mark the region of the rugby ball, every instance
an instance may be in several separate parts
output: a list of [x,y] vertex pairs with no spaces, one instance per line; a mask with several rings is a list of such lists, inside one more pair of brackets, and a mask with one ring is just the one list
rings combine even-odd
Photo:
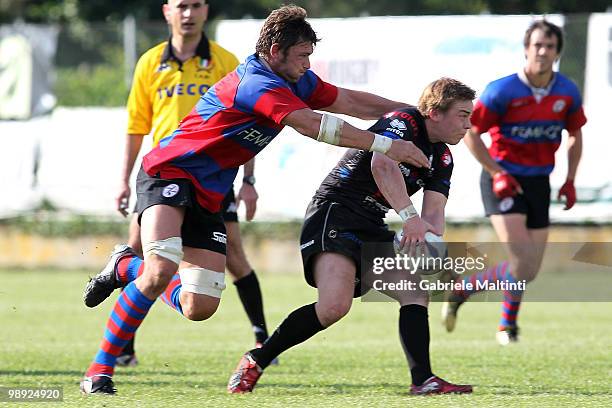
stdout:
[[[420,266],[417,271],[419,274],[426,275],[431,275],[440,272],[443,268],[444,260],[447,255],[447,245],[441,237],[429,231],[425,233],[425,241],[424,245],[420,245],[417,250],[416,257],[420,258]],[[403,231],[399,230],[395,235],[393,244],[395,252],[398,254],[406,254],[403,249],[400,251],[400,244],[403,237]]]

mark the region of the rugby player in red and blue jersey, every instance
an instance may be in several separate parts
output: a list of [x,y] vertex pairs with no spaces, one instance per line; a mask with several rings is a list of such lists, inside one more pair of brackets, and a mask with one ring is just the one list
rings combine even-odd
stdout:
[[[245,164],[274,139],[285,125],[291,126],[303,135],[331,144],[379,152],[394,160],[421,167],[429,167],[428,159],[414,143],[355,128],[333,115],[315,113],[313,109],[349,115],[365,119],[376,119],[384,113],[407,106],[372,94],[339,88],[324,82],[311,71],[309,58],[318,39],[306,19],[306,10],[296,6],[284,6],[272,12],[264,23],[254,54],[209,90],[173,133],[161,139],[158,145],[145,156],[137,181],[137,197],[144,257],[144,272],[127,283],[110,316],[102,343],[81,384],[83,392],[115,393],[112,378],[118,355],[140,325],[157,297],[161,295],[166,303],[190,320],[206,320],[214,314],[219,304],[224,282],[226,243],[225,227],[219,211],[223,199],[231,188],[239,166]],[[102,273],[109,278],[95,280],[109,282],[107,296],[118,286],[117,265],[124,255],[112,256]]]
[[[456,291],[450,295],[442,310],[446,329],[451,332],[455,326],[458,307],[477,291],[475,282],[512,282],[533,280],[539,271],[548,236],[550,193],[549,175],[553,170],[555,162],[554,155],[560,144],[563,130],[568,130],[568,171],[565,183],[559,191],[558,198],[565,198],[565,209],[569,210],[577,202],[574,182],[581,155],[582,141],[581,127],[586,123],[581,96],[577,87],[570,79],[553,70],[553,64],[559,59],[563,44],[563,33],[559,27],[545,20],[533,21],[525,34],[524,43],[526,63],[523,71],[491,82],[477,101],[472,118],[472,126],[465,138],[466,144],[483,167],[480,183],[485,210],[501,242],[508,243],[508,261],[493,266],[486,271],[465,278],[465,282],[471,282],[473,290]],[[502,314],[496,337],[500,344],[505,345],[518,340],[517,317],[523,293],[520,289],[504,291]],[[486,131],[491,135],[491,144],[488,150],[479,136]]]

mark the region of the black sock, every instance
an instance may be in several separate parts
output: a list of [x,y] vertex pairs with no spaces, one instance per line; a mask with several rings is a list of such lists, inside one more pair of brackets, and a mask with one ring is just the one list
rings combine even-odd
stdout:
[[123,355],[126,354],[135,354],[134,345],[135,337],[135,333],[134,336],[124,347],[121,354]]
[[431,369],[429,351],[430,336],[428,318],[428,311],[426,307],[414,304],[411,304],[400,307],[399,326],[400,338],[410,369],[413,384],[418,386],[433,375]]
[[261,368],[266,368],[272,360],[286,350],[308,339],[324,329],[316,314],[314,303],[302,307],[293,311],[287,317],[264,343],[262,348],[251,350],[252,356]]
[[245,311],[253,327],[253,330],[255,334],[256,342],[262,343],[268,338],[268,334],[263,309],[263,301],[258,279],[253,269],[249,274],[241,278],[234,282]]

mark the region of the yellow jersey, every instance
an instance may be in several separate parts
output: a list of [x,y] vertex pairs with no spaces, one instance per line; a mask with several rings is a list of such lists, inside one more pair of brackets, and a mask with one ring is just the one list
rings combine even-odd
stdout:
[[128,116],[127,134],[152,135],[154,147],[164,137],[170,134],[177,128],[179,123],[192,109],[203,94],[214,84],[237,67],[239,61],[234,55],[209,39],[203,34],[195,55],[183,63],[175,57],[171,46],[170,39],[155,46],[143,54],[136,65],[133,81],[127,104]]

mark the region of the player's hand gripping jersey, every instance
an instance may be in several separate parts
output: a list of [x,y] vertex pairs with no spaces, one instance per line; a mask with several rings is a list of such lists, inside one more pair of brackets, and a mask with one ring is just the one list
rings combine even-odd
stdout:
[[472,124],[479,133],[490,132],[492,143],[489,149],[490,155],[509,173],[522,176],[544,176],[550,174],[554,166],[554,153],[560,145],[562,130],[574,131],[580,129],[586,122],[579,91],[574,83],[560,73],[555,73],[551,82],[547,88],[532,88],[522,71],[489,83],[477,102],[471,118]]
[[[453,164],[451,152],[445,143],[430,143],[423,117],[416,108],[407,108],[388,113],[368,130],[391,138],[411,141],[428,156],[431,164],[431,169],[418,168],[404,163],[398,164],[403,175],[409,196],[421,189],[435,191],[443,194],[448,197]],[[371,161],[373,153],[368,151],[351,149],[344,156],[324,180],[316,193],[314,198],[324,199],[341,203],[358,213],[382,223],[382,219],[391,207],[378,188],[371,171]]]
[[198,202],[209,211],[217,212],[224,197],[231,187],[239,166],[247,162],[272,141],[283,128],[282,121],[288,113],[305,108],[320,109],[331,105],[336,99],[338,91],[335,86],[325,83],[309,69],[296,83],[289,83],[265,67],[256,56],[252,55],[242,64],[216,84],[204,95],[175,131],[161,140],[158,146],[145,156],[143,162],[145,171],[150,175],[158,174],[163,178],[185,178],[191,180],[196,189]]

